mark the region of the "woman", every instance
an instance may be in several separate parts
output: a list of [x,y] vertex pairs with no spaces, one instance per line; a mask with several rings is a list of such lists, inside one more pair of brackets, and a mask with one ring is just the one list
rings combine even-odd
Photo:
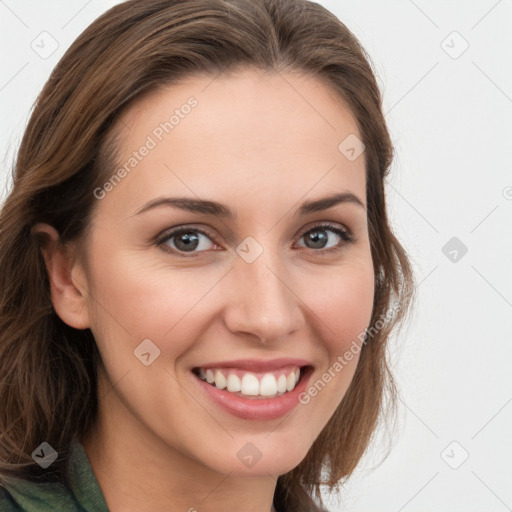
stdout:
[[40,95],[23,138],[14,170],[14,186],[3,206],[0,219],[0,361],[2,510],[218,511],[236,508],[247,512],[322,511],[320,485],[333,489],[354,471],[376,427],[386,389],[393,398],[393,382],[386,364],[385,349],[391,330],[403,320],[412,298],[413,280],[407,256],[388,224],[383,184],[392,158],[392,147],[381,108],[381,96],[365,52],[350,31],[333,15],[317,4],[301,0],[133,0],[115,6],[89,26],[61,59]]

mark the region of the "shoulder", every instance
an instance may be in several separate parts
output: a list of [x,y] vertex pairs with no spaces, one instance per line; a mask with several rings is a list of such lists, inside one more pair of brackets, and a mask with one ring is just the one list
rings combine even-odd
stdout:
[[6,484],[0,484],[0,512],[40,512],[44,510],[65,510],[71,512],[82,512],[82,508],[77,506],[72,494],[64,485],[56,483],[35,483],[24,480],[13,480]]
[[44,482],[36,482],[19,478],[0,479],[0,512],[33,512],[52,511],[83,512],[91,510],[98,512],[108,512],[108,508],[83,446],[78,442],[71,448],[67,473],[68,478],[61,481]]
[[0,511],[5,512],[18,512],[22,510],[16,504],[12,497],[8,491],[4,486],[0,485]]

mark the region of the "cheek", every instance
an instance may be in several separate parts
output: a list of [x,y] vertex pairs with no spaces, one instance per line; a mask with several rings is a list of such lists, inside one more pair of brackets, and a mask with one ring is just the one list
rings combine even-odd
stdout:
[[[94,275],[95,288],[91,305],[98,314],[93,316],[96,330],[102,332],[111,339],[130,339],[134,349],[145,338],[163,341],[167,339],[174,339],[172,344],[166,343],[166,350],[180,354],[184,348],[178,340],[193,339],[194,331],[202,328],[198,319],[211,317],[213,305],[208,295],[219,297],[223,272],[213,272],[206,267],[161,268],[161,264],[142,265],[140,255],[102,251],[102,256],[94,258],[92,271]],[[297,300],[297,307],[302,308],[309,329],[315,330],[312,335],[322,340],[322,349],[327,349],[331,358],[344,351],[369,324],[373,305],[374,279],[371,257],[364,257],[333,267],[310,267],[298,269],[296,277],[290,276],[292,288]]]
[[315,321],[309,322],[317,329],[314,333],[315,339],[320,340],[319,349],[323,354],[319,367],[309,382],[308,388],[299,400],[309,409],[315,431],[320,430],[332,415],[347,391],[356,369],[365,332],[369,325],[373,308],[374,290],[374,276],[371,259],[355,264],[348,264],[316,280],[317,287],[309,286],[309,292],[303,292],[307,297],[306,303],[310,306]]
[[358,340],[358,336],[368,327],[373,307],[374,291],[374,275],[371,260],[368,262],[344,265],[320,276],[310,276],[305,280],[303,291],[304,300],[313,313],[319,319],[314,323],[321,331],[321,337],[329,354],[329,359],[333,359],[348,349],[351,345],[353,340]]
[[161,264],[148,264],[142,261],[149,256],[131,255],[113,252],[107,257],[96,258],[94,268],[96,288],[91,306],[97,314],[93,316],[96,331],[95,336],[99,344],[112,345],[106,340],[116,340],[112,350],[119,349],[119,345],[127,345],[131,353],[144,339],[151,339],[170,359],[176,358],[187,349],[192,340],[197,339],[204,326],[196,320],[208,314],[205,309],[210,302],[207,294],[218,284],[221,274],[196,268],[162,268]]

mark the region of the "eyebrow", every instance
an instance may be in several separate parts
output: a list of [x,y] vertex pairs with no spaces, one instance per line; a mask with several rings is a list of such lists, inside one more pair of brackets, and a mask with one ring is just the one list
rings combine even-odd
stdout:
[[[150,201],[140,208],[134,215],[138,215],[155,208],[162,206],[166,206],[180,209],[189,212],[209,215],[229,219],[236,219],[236,211],[232,211],[227,205],[215,201],[182,197],[161,197]],[[350,192],[342,192],[318,199],[305,201],[298,209],[295,215],[304,216],[316,212],[325,210],[342,203],[353,204],[365,209],[365,207],[361,200],[354,194]]]

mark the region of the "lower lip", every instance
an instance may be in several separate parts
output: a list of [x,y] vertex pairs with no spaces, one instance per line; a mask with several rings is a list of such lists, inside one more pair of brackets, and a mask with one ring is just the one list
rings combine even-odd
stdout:
[[210,399],[224,410],[239,418],[250,420],[270,420],[280,418],[288,413],[299,404],[299,396],[306,388],[312,372],[312,368],[308,367],[293,390],[285,393],[279,397],[271,398],[245,398],[234,394],[226,390],[221,390],[201,379],[192,373],[194,379]]

